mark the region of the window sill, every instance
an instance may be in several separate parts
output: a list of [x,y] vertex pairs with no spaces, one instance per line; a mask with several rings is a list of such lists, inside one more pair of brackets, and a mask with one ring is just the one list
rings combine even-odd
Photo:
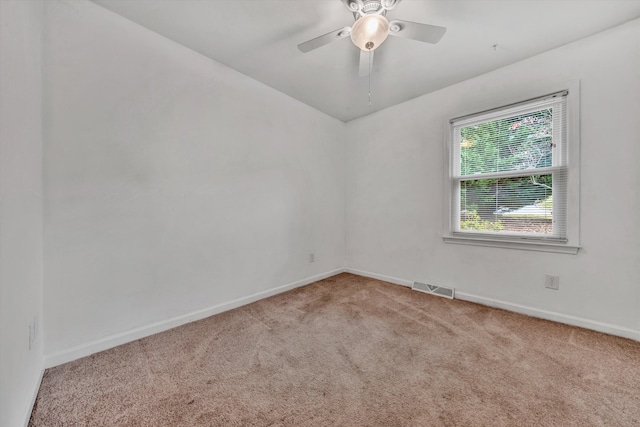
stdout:
[[448,236],[443,236],[444,243],[492,247],[521,250],[547,252],[569,254],[577,254],[580,248],[579,246],[573,246],[562,243],[557,243],[534,241],[519,241],[496,239],[485,237]]

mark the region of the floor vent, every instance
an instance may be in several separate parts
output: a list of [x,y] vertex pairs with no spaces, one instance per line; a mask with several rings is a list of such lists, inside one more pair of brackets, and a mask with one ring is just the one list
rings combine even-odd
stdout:
[[454,299],[455,290],[452,288],[447,288],[439,286],[427,284],[419,282],[414,282],[412,288],[412,289],[430,294],[436,295],[451,299]]

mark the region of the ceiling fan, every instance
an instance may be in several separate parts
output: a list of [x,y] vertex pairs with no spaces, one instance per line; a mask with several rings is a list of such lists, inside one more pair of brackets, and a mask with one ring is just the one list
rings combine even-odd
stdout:
[[302,43],[298,45],[298,49],[305,53],[346,37],[350,36],[353,43],[360,49],[360,59],[359,76],[367,76],[371,71],[371,62],[373,58],[373,51],[381,45],[389,35],[435,44],[441,39],[446,31],[445,27],[431,25],[401,20],[388,21],[386,17],[387,12],[394,9],[401,0],[341,0],[344,4],[353,14],[355,21],[352,27],[346,26]]

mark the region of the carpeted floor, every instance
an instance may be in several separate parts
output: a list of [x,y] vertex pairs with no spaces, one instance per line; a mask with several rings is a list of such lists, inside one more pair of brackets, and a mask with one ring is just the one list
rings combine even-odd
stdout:
[[305,287],[47,370],[33,411],[30,426],[415,426],[640,426],[640,343],[469,303],[430,296],[399,286],[348,274],[342,274]]

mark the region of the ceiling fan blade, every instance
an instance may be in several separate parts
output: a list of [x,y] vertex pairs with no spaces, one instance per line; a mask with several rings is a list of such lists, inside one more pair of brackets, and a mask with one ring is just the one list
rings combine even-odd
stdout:
[[318,48],[325,45],[346,37],[350,36],[351,32],[351,27],[346,26],[346,27],[341,28],[302,43],[297,46],[299,50],[305,53]]
[[400,20],[394,20],[389,22],[390,30],[390,35],[401,37],[434,44],[439,42],[445,33],[447,28],[443,27]]
[[373,62],[374,56],[374,51],[366,51],[360,50],[359,71],[359,77],[364,77],[369,76],[370,70],[369,61]]

